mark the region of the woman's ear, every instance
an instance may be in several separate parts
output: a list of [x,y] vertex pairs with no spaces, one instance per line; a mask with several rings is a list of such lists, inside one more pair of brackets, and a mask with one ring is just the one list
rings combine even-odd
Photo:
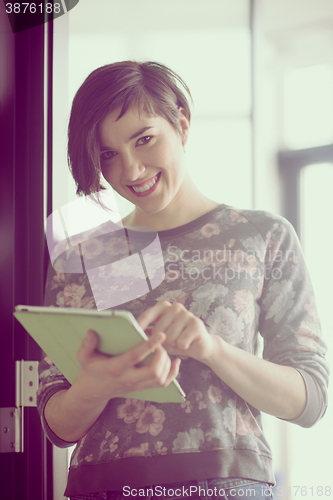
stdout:
[[182,144],[184,147],[188,139],[190,123],[186,112],[184,108],[180,107],[179,108],[179,124],[181,132],[182,142]]

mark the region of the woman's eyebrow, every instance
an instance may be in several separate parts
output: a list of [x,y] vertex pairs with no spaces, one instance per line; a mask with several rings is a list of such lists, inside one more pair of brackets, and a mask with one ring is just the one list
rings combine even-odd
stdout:
[[[148,127],[144,127],[130,136],[128,140],[125,142],[128,142],[139,136],[146,131],[153,128],[153,126],[146,126]],[[101,152],[105,151],[112,150],[112,147],[102,146],[101,145],[100,150]]]
[[137,137],[146,131],[154,127],[150,126],[147,126],[149,127],[144,127],[129,137],[128,141],[130,141],[135,138]]

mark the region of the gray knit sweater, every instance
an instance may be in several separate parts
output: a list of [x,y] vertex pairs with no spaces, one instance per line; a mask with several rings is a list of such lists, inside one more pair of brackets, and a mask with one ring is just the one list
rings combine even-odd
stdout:
[[[320,327],[313,292],[297,237],[291,225],[281,217],[260,211],[238,210],[221,204],[216,209],[181,227],[159,232],[164,259],[165,277],[159,286],[143,296],[119,305],[119,309],[131,311],[135,317],[158,301],[180,302],[195,315],[201,318],[212,335],[219,335],[228,342],[256,355],[258,335],[263,337],[263,357],[271,362],[294,367],[301,373],[307,387],[307,405],[302,415],[292,423],[309,428],[323,416],[327,405],[328,366],[324,358],[326,347],[320,335]],[[86,436],[79,441],[72,457],[66,494],[70,495],[122,489],[124,485],[136,487],[212,477],[239,478],[274,483],[271,452],[263,432],[260,412],[237,395],[206,366],[192,358],[182,359],[179,381],[186,394],[186,402],[161,404],[133,399],[118,398],[112,399]],[[71,254],[67,251],[56,264],[57,271],[49,269],[45,306],[96,308],[87,274],[67,274],[62,272]],[[43,416],[43,409],[47,401],[56,391],[69,387],[68,382],[46,357],[40,364],[40,384],[38,405],[45,431],[52,442],[61,447],[72,445],[58,438],[48,427]],[[91,245],[86,257],[91,260],[91,268],[104,264],[107,258],[121,258],[122,246],[111,234],[91,235]],[[112,286],[125,288],[121,277],[115,277]],[[126,277],[126,286],[131,289],[131,278]]]

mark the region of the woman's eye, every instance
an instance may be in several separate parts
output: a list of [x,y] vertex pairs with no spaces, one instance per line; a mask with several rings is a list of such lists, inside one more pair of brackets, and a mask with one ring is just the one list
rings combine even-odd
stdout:
[[113,158],[116,154],[114,151],[106,151],[102,153],[101,152],[101,156],[100,154],[102,160],[109,160]]
[[137,142],[138,145],[143,145],[149,143],[152,138],[152,136],[146,136],[139,138]]

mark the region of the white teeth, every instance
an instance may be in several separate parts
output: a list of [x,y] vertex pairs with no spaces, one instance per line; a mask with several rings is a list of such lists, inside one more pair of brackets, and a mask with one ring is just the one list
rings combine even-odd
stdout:
[[148,190],[156,183],[157,179],[157,174],[152,180],[148,182],[144,185],[139,187],[136,187],[132,186],[132,187],[135,192],[144,192]]

